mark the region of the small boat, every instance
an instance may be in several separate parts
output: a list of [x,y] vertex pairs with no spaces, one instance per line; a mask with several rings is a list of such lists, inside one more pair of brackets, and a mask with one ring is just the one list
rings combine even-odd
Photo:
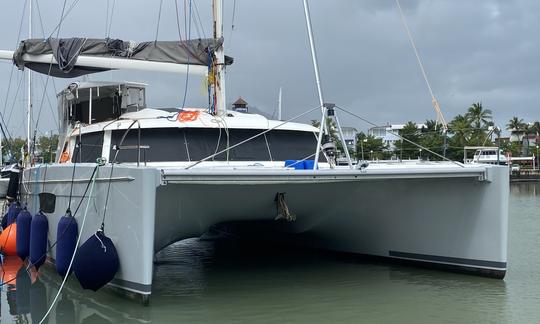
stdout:
[[14,172],[19,172],[19,167],[17,163],[13,164],[12,164],[4,166],[0,171],[0,198],[5,198],[8,190],[8,187],[11,175]]

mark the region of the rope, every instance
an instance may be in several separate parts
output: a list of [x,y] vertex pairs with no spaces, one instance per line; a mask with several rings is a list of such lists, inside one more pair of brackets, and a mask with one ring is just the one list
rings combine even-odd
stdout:
[[[80,0],[75,0],[71,5],[69,9],[64,14],[63,11],[60,20],[60,21],[56,26],[51,32],[47,38],[50,38],[60,27],[63,21],[64,20],[65,20],[72,10],[73,10]],[[64,2],[66,2],[65,0]]]
[[[205,30],[201,20],[197,4],[196,2],[193,2],[193,5],[195,10],[194,11],[196,15],[195,20],[195,25],[197,32],[199,38],[201,38],[201,30],[203,38],[207,38]],[[197,22],[199,23],[197,26]]]
[[[72,216],[75,218],[85,198],[92,181],[89,181],[85,189],[82,197],[75,211]],[[38,259],[44,258],[43,257],[49,252],[58,244],[59,239],[61,239],[66,232],[68,228],[67,226],[63,233],[61,233],[59,238],[49,247],[48,248],[46,253]],[[0,283],[0,287],[1,287],[8,284],[13,281],[18,279],[19,277],[17,276],[12,279],[8,281]],[[91,179],[93,179],[95,174],[96,174],[97,167],[95,167],[93,172],[90,178]],[[32,265],[30,262],[25,269],[28,270]],[[88,197],[90,198],[90,194]],[[71,222],[70,225],[72,224]]]
[[[405,141],[418,147],[442,159],[453,163],[459,166],[464,167],[465,167],[463,164],[456,161],[452,160],[425,147],[406,138],[395,132],[391,131],[386,131],[389,133],[399,138],[403,141]],[[336,106],[336,108],[341,110],[375,127],[377,126],[377,125],[362,117],[342,107]]]
[[175,0],[175,14],[176,18],[177,28],[179,39],[181,42],[182,40],[182,38],[180,24],[179,11],[178,4],[178,0]]
[[134,124],[138,122],[137,120],[133,120],[133,121],[126,130],[123,135],[118,145],[118,149],[115,153],[113,160],[111,160],[111,169],[110,171],[108,183],[105,203],[103,212],[102,221],[100,229],[104,232],[104,228],[105,224],[106,214],[110,192],[112,177],[113,172],[115,163],[116,163],[117,157],[120,151],[120,148],[124,141],[128,133]]
[[395,0],[400,14],[401,20],[404,26],[410,42],[413,49],[422,74],[432,99],[432,103],[436,112],[437,116],[437,121],[441,123],[442,126],[445,131],[449,128],[443,115],[438,102],[433,92],[422,62],[416,46],[409,28],[407,23],[403,12],[399,0]]
[[[114,12],[115,8],[116,0],[113,0],[110,16],[108,24],[108,28],[106,31],[107,34],[106,37],[108,40],[110,37],[110,36],[112,25]],[[107,15],[108,17],[108,12]]]
[[161,19],[161,14],[162,10],[163,0],[160,0],[160,2],[158,14],[157,26],[156,27],[155,42],[153,43],[157,43],[158,36],[159,32],[160,23]]
[[[44,102],[47,91],[48,84],[50,76],[52,70],[53,62],[54,57],[52,55],[49,64],[49,66],[41,99],[39,108],[38,113],[35,124],[33,137],[32,142],[32,147],[28,149],[31,151],[30,162],[35,151],[35,147],[37,131]],[[60,33],[66,6],[68,0],[64,0],[61,13],[61,18],[57,26],[56,32],[56,38],[58,38]],[[79,50],[80,51],[84,45],[84,42]]]
[[[184,92],[183,97],[181,109],[183,109],[185,106],[188,90],[189,79],[190,71],[190,54],[189,56],[188,54],[186,75]],[[187,20],[185,16],[185,27],[187,34],[186,38],[188,41],[191,37],[192,14],[192,2],[193,1],[189,0],[189,17]]]
[[203,162],[213,158],[216,156],[221,154],[250,141],[269,132],[286,124],[292,121],[310,113],[321,107],[322,106],[317,106],[289,119],[273,127],[263,131],[242,141],[227,148],[211,155],[204,158],[190,165],[185,168],[186,170],[191,168]]
[[232,42],[232,35],[234,31],[235,26],[236,8],[236,0],[234,0],[233,3],[233,7],[231,23],[231,34],[229,38],[229,46]]
[[[91,186],[88,200],[82,222],[80,231],[77,240],[75,247],[75,250],[72,255],[67,271],[68,274],[71,270],[75,257],[80,241],[85,224],[90,204],[90,199],[92,195],[94,188],[97,171],[98,171],[100,165],[98,162],[94,171],[91,182]],[[70,275],[66,275],[63,280],[58,291],[49,308],[39,323],[43,323],[53,308],[57,300],[60,295],[62,290],[69,276]]]

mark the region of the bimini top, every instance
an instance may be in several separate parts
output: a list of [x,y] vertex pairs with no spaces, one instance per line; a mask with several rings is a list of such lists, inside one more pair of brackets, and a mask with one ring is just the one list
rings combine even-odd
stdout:
[[[37,72],[57,77],[70,78],[92,73],[106,71],[111,69],[75,65],[79,56],[107,58],[116,58],[151,62],[181,64],[201,66],[208,66],[209,56],[222,46],[224,39],[199,39],[183,41],[153,41],[137,43],[132,41],[125,41],[117,39],[105,39],[73,38],[61,39],[50,38],[46,39],[31,39],[22,41],[13,56],[14,63],[21,70],[27,67]],[[37,62],[28,56],[50,55],[51,53],[55,61],[51,60]],[[226,57],[225,64],[232,64],[232,58]]]

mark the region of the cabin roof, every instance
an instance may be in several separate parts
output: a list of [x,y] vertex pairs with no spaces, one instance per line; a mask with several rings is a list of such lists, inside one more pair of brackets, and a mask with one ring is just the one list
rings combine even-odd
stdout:
[[[317,133],[319,129],[307,124],[271,120],[261,115],[255,114],[246,114],[228,110],[226,116],[221,117],[208,114],[207,109],[195,108],[191,108],[179,109],[175,112],[170,109],[165,110],[149,108],[145,108],[135,112],[124,113],[117,121],[106,121],[83,126],[82,133],[87,133],[106,130],[128,129],[135,119],[140,122],[140,128],[207,128],[238,129],[256,129],[265,130],[270,128],[274,128],[278,130],[292,130]],[[195,112],[197,117],[192,120],[179,121],[178,117],[181,112]]]

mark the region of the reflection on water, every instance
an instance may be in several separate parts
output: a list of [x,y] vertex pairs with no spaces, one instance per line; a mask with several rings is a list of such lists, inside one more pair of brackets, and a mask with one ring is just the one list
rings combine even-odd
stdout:
[[[289,247],[278,243],[258,243],[235,240],[208,241],[192,239],[180,242],[159,253],[156,257],[153,293],[150,306],[146,307],[105,291],[95,292],[82,290],[74,277],[69,279],[46,323],[167,323],[190,322],[281,322],[293,323],[320,322],[359,322],[469,323],[478,322],[501,323],[532,323],[539,319],[540,281],[540,213],[539,184],[512,184],[510,206],[509,271],[505,281],[458,274],[375,262],[364,259]],[[60,278],[51,267],[44,267],[38,275],[27,271],[18,258],[6,257],[2,263],[1,323],[37,323],[45,313],[60,285]]]
[[510,186],[511,194],[517,196],[521,195],[526,196],[540,196],[540,183],[538,182],[523,182],[519,183],[515,183]]

